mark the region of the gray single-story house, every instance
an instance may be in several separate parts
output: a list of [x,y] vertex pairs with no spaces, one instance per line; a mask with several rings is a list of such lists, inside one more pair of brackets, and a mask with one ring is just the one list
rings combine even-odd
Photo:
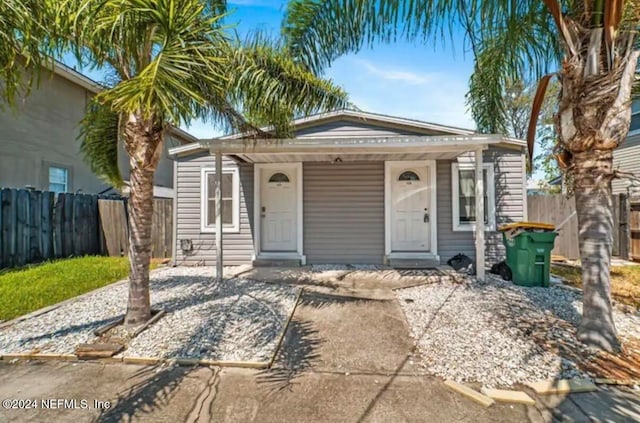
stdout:
[[[294,120],[294,139],[251,140],[237,134],[173,148],[175,191],[174,223],[175,241],[174,262],[178,265],[215,265],[217,258],[216,245],[222,245],[223,265],[285,263],[292,264],[381,264],[430,267],[444,263],[459,252],[479,259],[478,274],[483,277],[485,264],[504,259],[501,235],[496,229],[502,224],[526,219],[525,143],[521,140],[419,121],[358,111],[342,110]],[[216,198],[223,207],[216,221]],[[480,184],[475,183],[478,175],[484,175]],[[217,174],[216,161],[222,172]],[[216,192],[219,180],[221,191]]]

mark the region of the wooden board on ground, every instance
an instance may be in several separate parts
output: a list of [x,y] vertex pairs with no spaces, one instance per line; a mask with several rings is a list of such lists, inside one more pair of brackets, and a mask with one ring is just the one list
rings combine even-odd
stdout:
[[529,395],[522,391],[508,390],[492,389],[483,387],[481,390],[481,393],[497,401],[504,402],[524,404],[531,405],[535,405],[535,401]]
[[566,379],[562,380],[557,380],[534,382],[525,383],[537,393],[542,395],[553,394],[576,393],[597,391],[597,386],[587,379]]
[[450,389],[459,393],[480,404],[486,407],[491,406],[494,402],[494,400],[466,386],[460,384],[451,380],[447,380],[443,383]]
[[627,379],[617,379],[601,378],[597,378],[593,381],[598,385],[623,385],[625,386],[636,385],[640,384],[640,381]]
[[124,347],[123,345],[115,344],[80,344],[76,349],[75,353],[79,359],[104,358],[110,357],[116,354],[121,351]]

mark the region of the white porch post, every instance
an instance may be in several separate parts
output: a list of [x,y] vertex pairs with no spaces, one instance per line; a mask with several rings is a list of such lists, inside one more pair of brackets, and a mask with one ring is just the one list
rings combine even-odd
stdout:
[[215,222],[216,230],[215,234],[216,256],[216,281],[220,282],[223,278],[223,234],[222,211],[222,155],[220,151],[215,152],[215,173],[216,177],[215,200]]
[[483,149],[478,147],[475,151],[475,178],[476,182],[475,203],[476,210],[475,211],[476,218],[475,223],[476,271],[477,280],[485,280],[485,246],[484,199],[484,193],[485,189],[484,185],[483,168]]

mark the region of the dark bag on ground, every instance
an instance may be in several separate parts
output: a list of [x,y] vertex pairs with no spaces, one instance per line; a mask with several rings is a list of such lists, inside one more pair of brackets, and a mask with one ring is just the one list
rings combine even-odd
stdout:
[[447,261],[447,264],[457,271],[469,274],[473,274],[473,261],[467,256],[463,254],[458,254],[453,257]]
[[493,264],[491,268],[490,273],[495,274],[500,276],[503,280],[510,281],[512,280],[512,272],[508,265],[507,265],[505,261],[502,261],[498,263]]

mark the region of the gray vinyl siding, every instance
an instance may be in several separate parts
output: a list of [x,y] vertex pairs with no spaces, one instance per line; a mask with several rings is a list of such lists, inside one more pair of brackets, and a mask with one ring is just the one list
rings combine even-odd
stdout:
[[346,264],[382,264],[384,253],[384,162],[357,162],[333,164],[308,162],[303,164],[304,196],[304,251],[308,264],[325,264],[329,263]]
[[[84,160],[80,152],[79,125],[85,114],[87,105],[94,93],[60,75],[44,70],[39,83],[25,99],[18,99],[15,111],[8,108],[0,109],[0,187],[24,188],[29,185],[39,190],[49,190],[49,167],[53,166],[68,169],[68,192],[99,193],[108,189],[109,185],[91,171],[90,167]],[[173,163],[166,153],[168,148],[178,145],[176,137],[172,135],[166,137],[164,153],[159,162],[154,177],[155,184],[165,187],[173,187]],[[129,170],[129,158],[121,143],[118,148],[118,158],[119,168],[124,179],[128,180]]]
[[[640,154],[640,133],[636,133],[628,137],[618,149],[614,150],[613,157],[614,168],[616,168],[622,171],[632,173],[636,176],[640,176],[640,160],[637,159]],[[612,183],[613,194],[626,193],[629,182],[621,179],[614,179]]]
[[[493,163],[496,187],[495,192],[496,227],[512,222],[524,220],[523,185],[523,165],[524,155],[520,151],[509,149],[492,147],[483,155],[483,160],[488,163]],[[438,221],[438,252],[442,264],[458,253],[464,253],[475,260],[475,246],[474,233],[470,231],[453,231],[451,169],[453,161],[440,159],[437,163],[437,199]],[[504,248],[501,234],[496,231],[486,232],[485,250],[488,264],[496,262],[504,259]]]
[[392,127],[372,124],[349,119],[345,119],[337,121],[331,121],[317,124],[311,127],[299,129],[295,133],[296,138],[336,138],[359,137],[379,137],[399,135],[438,135],[443,133],[435,131],[430,131],[422,129],[411,130],[399,127]]
[[[201,233],[201,168],[215,168],[215,158],[207,153],[177,159],[177,175],[176,188],[177,192],[176,253],[176,265],[214,265],[216,256],[215,241],[215,233]],[[224,157],[223,167],[238,167],[240,183],[240,233],[233,233],[225,232],[223,238],[224,261],[225,265],[239,265],[251,262],[253,251],[253,239],[252,235],[253,223],[253,165],[247,164],[239,165]],[[192,241],[194,254],[186,255],[181,251],[180,242],[187,239]]]
[[[345,263],[356,264],[379,264],[384,262],[385,213],[384,206],[384,160],[335,163],[303,162],[303,251],[309,264]],[[206,153],[177,159],[177,264],[215,264],[215,233],[200,233],[200,180],[202,166],[213,167],[214,159]],[[524,156],[522,148],[491,147],[484,155],[484,161],[494,164],[496,203],[496,225],[524,220],[526,204],[523,171]],[[463,253],[475,259],[474,234],[470,231],[453,231],[451,172],[452,160],[437,160],[437,223],[438,251],[442,264],[457,253]],[[241,191],[240,204],[240,233],[224,233],[225,265],[250,263],[253,251],[253,165],[247,164],[238,165],[226,159],[229,166],[239,166]],[[343,138],[348,137],[406,135],[423,135],[430,132],[420,128],[414,129],[348,119],[320,122],[313,127],[301,128],[296,133],[297,137]],[[504,259],[504,251],[500,232],[487,232],[486,251],[488,264]],[[196,253],[186,258],[179,247],[181,239],[192,239]]]

